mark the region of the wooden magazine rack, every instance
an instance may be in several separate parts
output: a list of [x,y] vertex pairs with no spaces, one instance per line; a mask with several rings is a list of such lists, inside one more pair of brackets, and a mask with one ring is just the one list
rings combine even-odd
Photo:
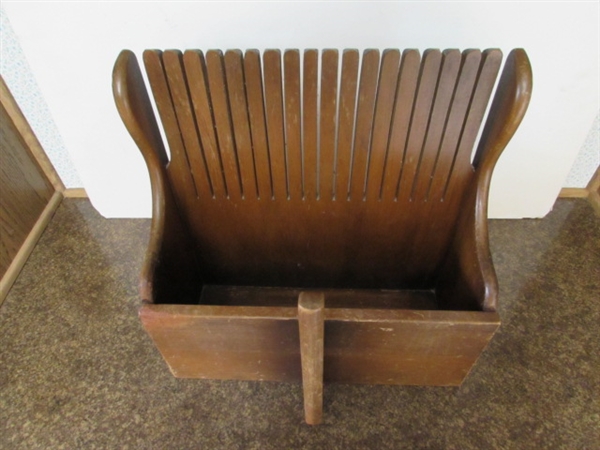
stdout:
[[498,288],[488,244],[487,203],[490,180],[495,163],[521,122],[531,96],[532,74],[525,51],[514,49],[506,60],[477,150],[473,151],[503,58],[500,50],[431,51],[366,50],[361,56],[356,50],[317,50],[257,51],[144,51],[147,75],[170,151],[166,152],[136,57],[130,50],[121,52],[114,68],[113,88],[118,111],[145,159],[152,183],[153,213],[150,241],[141,275],[141,320],[175,376],[189,378],[303,381],[307,423],[321,422],[323,382],[431,385],[460,385],[500,324],[497,309]]

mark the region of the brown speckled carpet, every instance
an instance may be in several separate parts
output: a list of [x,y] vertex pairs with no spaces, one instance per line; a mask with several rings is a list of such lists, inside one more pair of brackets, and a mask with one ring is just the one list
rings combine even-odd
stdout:
[[324,424],[313,428],[304,424],[300,384],[183,380],[173,378],[137,319],[137,279],[149,229],[149,220],[105,220],[98,215],[86,200],[65,200],[38,244],[0,310],[0,449],[296,449],[600,449],[600,220],[584,200],[559,200],[550,216],[542,220],[490,221],[490,240],[500,284],[502,327],[461,388],[330,385],[325,386]]

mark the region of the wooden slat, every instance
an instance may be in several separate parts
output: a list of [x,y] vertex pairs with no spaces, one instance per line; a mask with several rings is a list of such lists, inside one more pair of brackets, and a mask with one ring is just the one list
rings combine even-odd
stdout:
[[361,70],[359,91],[358,95],[357,112],[354,141],[353,159],[352,163],[350,189],[350,199],[357,201],[362,201],[364,193],[367,167],[370,148],[372,127],[378,77],[379,61],[379,51],[375,49],[370,49],[364,51]]
[[446,127],[449,110],[456,84],[461,62],[461,51],[455,50],[445,50],[443,53],[440,75],[437,84],[435,97],[423,147],[417,168],[417,172],[414,179],[410,198],[414,201],[422,201],[426,199],[431,181],[434,168],[439,152],[442,138]]
[[440,51],[436,49],[431,49],[424,52],[417,94],[411,120],[407,145],[402,166],[399,185],[397,195],[398,201],[406,201],[410,198],[417,169],[426,134],[436,89],[439,72],[442,56]]
[[454,183],[459,182],[468,172],[472,170],[470,160],[474,145],[495,83],[502,59],[502,54],[500,50],[496,49],[489,49],[484,51],[482,60],[482,64],[473,95],[464,127],[448,181],[444,191],[443,198],[447,195],[448,191]]
[[301,199],[303,195],[302,162],[301,133],[301,104],[300,81],[300,55],[298,50],[287,50],[284,54],[284,78],[285,100],[286,148],[288,175],[289,193],[291,199]]
[[317,196],[317,143],[318,137],[317,133],[318,107],[317,101],[318,95],[318,51],[310,49],[304,52],[303,77],[303,105],[302,110],[303,130],[303,153],[304,163],[303,168],[304,190],[305,199],[315,199]]
[[366,196],[367,200],[372,201],[380,199],[390,133],[391,121],[397,85],[400,57],[400,51],[393,49],[388,49],[383,52],[377,94],[377,98],[374,118],[370,156],[368,163],[368,170]]
[[460,77],[457,85],[447,123],[433,175],[431,184],[426,197],[428,201],[436,202],[441,199],[448,177],[461,134],[472,95],[480,64],[482,55],[480,50],[465,50],[462,56],[462,63]]
[[193,112],[188,93],[187,81],[183,71],[181,51],[175,50],[168,50],[163,53],[163,61],[169,87],[187,158],[195,185],[196,189],[197,195],[203,197],[213,197],[212,187],[209,180],[207,170]]
[[258,50],[252,49],[246,51],[244,59],[244,66],[246,86],[246,92],[251,133],[259,197],[263,199],[271,199],[273,194],[271,182],[271,171],[266,127],[260,54]]
[[337,155],[336,166],[336,186],[335,199],[347,201],[349,193],[349,185],[351,161],[352,155],[354,126],[358,78],[359,54],[357,50],[352,49],[348,49],[343,51],[338,121]]
[[266,50],[263,55],[264,79],[267,126],[267,131],[270,154],[271,173],[273,185],[273,195],[275,199],[284,199],[288,197],[287,178],[287,173],[285,155],[283,104],[281,62],[281,55],[279,50]]
[[298,306],[299,338],[300,342],[305,418],[306,423],[310,425],[316,425],[322,422],[323,392],[324,335],[324,296],[322,292],[302,292],[299,297]]
[[337,106],[338,51],[333,49],[325,49],[322,54],[320,110],[320,125],[319,130],[320,134],[319,145],[319,198],[329,200],[333,198],[334,194],[334,165],[336,140]]
[[228,50],[224,56],[227,87],[229,96],[231,116],[233,123],[233,127],[243,191],[245,198],[257,198],[258,194],[255,172],[247,104],[246,99],[244,74],[243,63],[243,56],[241,50]]
[[161,51],[155,50],[146,50],[143,55],[146,70],[156,104],[165,132],[171,153],[171,161],[169,165],[169,173],[172,184],[179,197],[183,199],[186,205],[190,205],[192,200],[196,198],[197,194],[187,158],[169,88],[164,70]]
[[416,50],[406,50],[403,54],[395,100],[388,154],[385,169],[382,191],[382,199],[393,199],[395,198],[405,151],[407,140],[409,127],[413,109],[419,75],[420,65],[420,53]]
[[224,177],[222,163],[218,146],[209,94],[207,90],[208,86],[204,56],[201,51],[193,50],[187,50],[184,54],[183,59],[191,97],[195,114],[196,122],[201,141],[214,195],[217,199],[227,197],[227,192]]
[[206,60],[208,77],[208,81],[219,147],[222,160],[228,195],[230,199],[235,201],[241,199],[243,192],[243,188],[241,184],[239,164],[235,140],[233,133],[229,102],[227,92],[223,56],[221,51],[217,50],[209,50],[206,55]]

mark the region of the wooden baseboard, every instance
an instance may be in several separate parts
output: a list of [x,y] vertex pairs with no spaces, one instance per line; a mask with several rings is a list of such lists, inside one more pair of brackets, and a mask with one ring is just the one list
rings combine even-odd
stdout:
[[587,189],[589,192],[588,200],[599,216],[600,214],[600,168],[599,166],[594,175],[588,184]]
[[4,275],[0,280],[0,305],[1,305],[28,258],[53,215],[63,199],[63,195],[56,190],[36,222],[31,231],[23,243]]
[[562,188],[559,194],[559,198],[587,198],[589,194],[588,190],[585,188]]
[[67,198],[88,198],[88,196],[84,188],[67,188],[63,193],[64,197]]
[[586,198],[599,216],[600,214],[600,166],[591,179],[586,188],[564,188],[560,190],[559,198]]

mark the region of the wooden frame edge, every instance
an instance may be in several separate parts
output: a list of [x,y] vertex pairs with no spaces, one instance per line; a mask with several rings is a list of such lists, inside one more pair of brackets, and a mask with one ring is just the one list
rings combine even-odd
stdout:
[[63,192],[63,194],[64,198],[88,198],[88,195],[84,188],[66,188]]
[[35,224],[23,243],[4,275],[0,280],[0,307],[8,293],[38,241],[49,222],[63,199],[62,192],[55,191],[50,200],[38,218]]
[[53,186],[54,190],[62,193],[66,189],[63,183],[44,150],[39,141],[10,91],[3,78],[0,75],[0,101],[6,110],[9,116],[23,140],[27,149],[30,154],[40,167],[44,175],[51,185]]
[[559,198],[587,198],[589,194],[588,190],[585,188],[562,188],[559,194]]
[[599,216],[600,214],[600,167],[598,167],[585,188],[562,188],[559,194],[558,198],[580,198],[587,199],[590,204]]
[[600,215],[600,165],[596,170],[595,174],[592,177],[587,187],[588,193],[589,191],[588,200],[598,215]]

